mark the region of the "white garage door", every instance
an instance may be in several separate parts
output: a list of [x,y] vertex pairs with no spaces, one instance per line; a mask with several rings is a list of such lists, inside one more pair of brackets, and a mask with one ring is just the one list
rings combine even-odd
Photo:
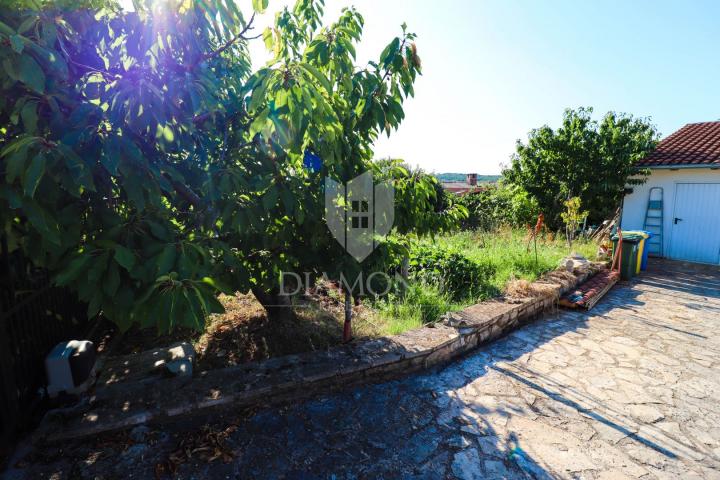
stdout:
[[670,257],[675,259],[714,264],[720,263],[720,184],[706,183],[694,183],[692,184],[676,184],[676,191],[670,243]]

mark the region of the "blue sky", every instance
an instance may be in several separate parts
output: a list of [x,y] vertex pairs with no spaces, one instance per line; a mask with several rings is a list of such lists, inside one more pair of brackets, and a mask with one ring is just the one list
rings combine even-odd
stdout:
[[[406,105],[407,118],[397,133],[376,143],[376,156],[397,156],[431,171],[498,173],[514,150],[515,139],[526,138],[528,130],[545,124],[557,126],[566,107],[593,106],[598,117],[611,109],[651,118],[664,137],[686,123],[720,119],[720,1],[580,1],[448,0],[443,2],[424,0],[327,0],[326,21],[334,18],[343,6],[355,5],[366,18],[364,41],[358,52],[358,62],[376,57],[404,20],[418,36],[418,50],[423,62],[423,75],[416,84],[416,97]],[[271,21],[274,12],[288,2],[270,0],[269,10],[260,21],[261,25]],[[252,58],[259,63],[265,59],[262,45],[252,46]]]

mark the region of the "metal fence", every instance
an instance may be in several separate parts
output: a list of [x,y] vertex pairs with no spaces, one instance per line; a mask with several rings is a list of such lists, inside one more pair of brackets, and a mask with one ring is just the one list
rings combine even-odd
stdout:
[[45,384],[44,357],[54,345],[84,332],[88,327],[86,308],[71,292],[52,286],[47,271],[32,266],[19,252],[9,253],[5,239],[0,237],[0,455],[9,445],[18,431],[29,426],[33,414],[41,398],[39,392]]

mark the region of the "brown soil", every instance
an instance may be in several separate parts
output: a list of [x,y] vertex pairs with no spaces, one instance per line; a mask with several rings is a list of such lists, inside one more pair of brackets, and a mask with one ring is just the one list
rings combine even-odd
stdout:
[[[250,294],[223,295],[219,298],[226,310],[225,314],[213,315],[207,321],[205,332],[200,333],[187,329],[179,329],[169,335],[158,336],[155,330],[134,328],[128,331],[113,353],[119,355],[137,352],[180,341],[191,341],[198,354],[198,367],[202,370],[222,367],[284,355],[326,349],[341,343],[344,318],[344,308],[340,291],[332,284],[320,283],[313,290],[295,301],[296,321],[284,325],[269,321],[261,304]],[[353,307],[353,330],[355,340],[380,335],[381,329],[377,326],[374,311],[360,304]]]

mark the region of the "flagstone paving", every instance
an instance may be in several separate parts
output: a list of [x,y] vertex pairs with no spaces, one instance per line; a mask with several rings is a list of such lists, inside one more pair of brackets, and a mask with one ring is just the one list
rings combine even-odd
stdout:
[[[178,478],[403,478],[411,479],[550,478],[620,479],[625,478],[720,478],[720,269],[657,261],[636,283],[618,285],[590,312],[556,312],[442,369],[280,408],[263,409],[250,418],[224,418],[215,428],[234,425],[224,444],[233,456],[209,463],[192,456],[177,468]],[[187,424],[135,432],[134,445],[120,447],[110,442],[102,447],[85,444],[64,447],[64,452],[47,453],[43,461],[11,471],[12,478],[42,478],[54,473],[59,478],[151,478],[155,468],[188,432]]]

